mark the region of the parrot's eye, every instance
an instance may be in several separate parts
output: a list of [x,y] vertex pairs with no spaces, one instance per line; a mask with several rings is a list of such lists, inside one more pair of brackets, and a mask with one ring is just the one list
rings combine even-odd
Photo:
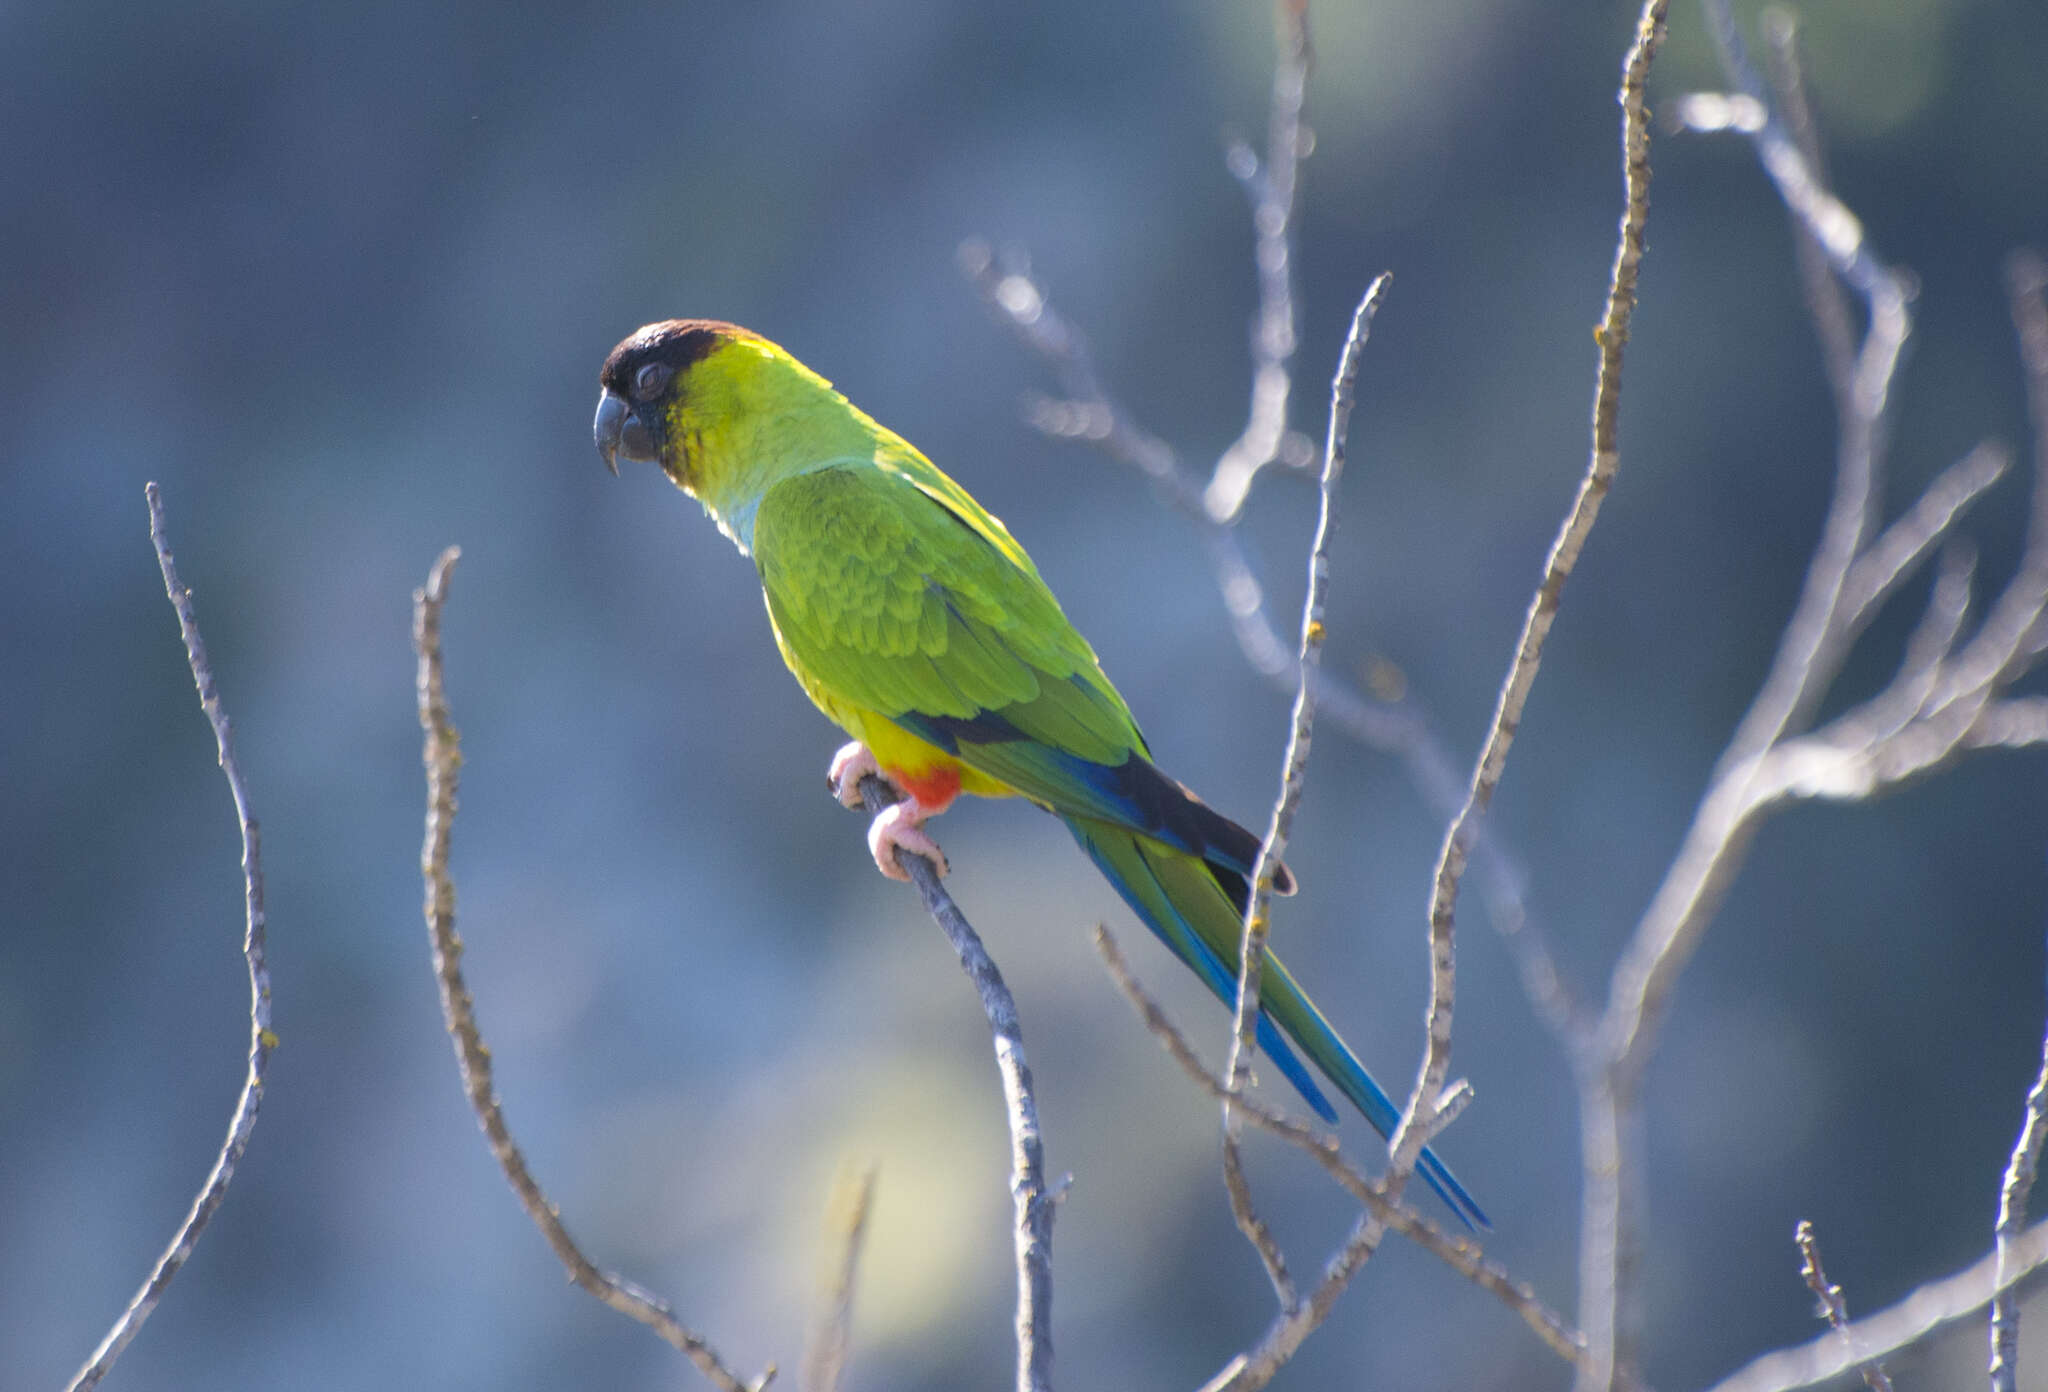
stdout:
[[636,399],[644,402],[654,399],[668,384],[673,374],[673,369],[665,363],[651,362],[640,367],[635,374],[633,389]]

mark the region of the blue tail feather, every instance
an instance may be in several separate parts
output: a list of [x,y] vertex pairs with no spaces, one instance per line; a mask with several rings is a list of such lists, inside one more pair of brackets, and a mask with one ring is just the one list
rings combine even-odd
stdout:
[[[1097,831],[1079,819],[1063,818],[1078,843],[1140,919],[1227,1004],[1234,999],[1236,975],[1197,930],[1162,882],[1138,839],[1123,828],[1105,825]],[[1275,961],[1274,986],[1291,992],[1305,1007],[1306,1025],[1325,1036],[1318,1066],[1384,1138],[1398,1125],[1399,1110]],[[1337,1114],[1271,1016],[1262,1010],[1257,1029],[1258,1045],[1323,1120],[1335,1125]],[[1416,1171],[1461,1221],[1474,1230],[1492,1227],[1486,1215],[1432,1149],[1423,1149]],[[1145,882],[1136,884],[1095,836],[1131,840]],[[1235,914],[1219,886],[1217,901]]]

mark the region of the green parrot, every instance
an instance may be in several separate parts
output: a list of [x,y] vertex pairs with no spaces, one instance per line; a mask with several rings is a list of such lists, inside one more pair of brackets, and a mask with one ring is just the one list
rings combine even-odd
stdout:
[[[676,319],[641,327],[605,360],[593,435],[614,474],[619,458],[657,464],[755,564],[780,654],[813,703],[854,738],[831,762],[832,787],[849,806],[860,807],[859,779],[879,772],[903,797],[872,821],[868,845],[882,873],[901,880],[896,848],[930,857],[944,874],[945,858],[922,827],[961,794],[1025,797],[1058,817],[1140,918],[1226,1004],[1234,999],[1242,920],[1259,839],[1159,770],[1127,706],[1010,531],[914,447],[861,412],[821,377],[767,338],[726,322]],[[1338,1116],[1288,1042],[1289,1038],[1385,1137],[1397,1123],[1398,1111],[1276,957],[1266,956],[1257,1042],[1319,1115],[1333,1124]],[[1432,1151],[1423,1151],[1418,1171],[1467,1226],[1488,1226],[1485,1214]],[[1291,894],[1294,877],[1282,866],[1274,888]]]

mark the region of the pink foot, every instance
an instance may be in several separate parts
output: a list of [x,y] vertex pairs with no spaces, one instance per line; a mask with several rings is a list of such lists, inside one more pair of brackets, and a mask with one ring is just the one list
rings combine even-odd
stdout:
[[839,748],[828,767],[828,784],[834,796],[847,808],[859,810],[865,805],[858,787],[862,778],[871,775],[890,781],[880,768],[867,746],[858,740]]
[[899,850],[928,858],[942,878],[949,873],[949,865],[942,850],[922,828],[923,821],[943,810],[944,805],[930,806],[909,797],[885,809],[875,818],[869,829],[868,842],[877,867],[887,877],[906,882],[910,875],[898,864],[895,852]]

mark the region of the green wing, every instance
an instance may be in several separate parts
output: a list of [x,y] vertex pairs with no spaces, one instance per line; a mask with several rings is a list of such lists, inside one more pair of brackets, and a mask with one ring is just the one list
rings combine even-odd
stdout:
[[[843,703],[870,710],[1056,813],[1116,824],[1209,862],[1235,895],[1256,856],[1258,840],[1157,769],[1125,704],[1014,538],[957,485],[906,446],[901,456],[838,462],[778,482],[765,493],[756,512],[752,548],[773,622],[798,675]],[[1283,867],[1278,887],[1292,888]]]
[[944,502],[906,472],[856,460],[788,478],[767,490],[755,515],[753,550],[772,619],[795,662],[838,699],[876,712],[929,739],[966,761],[1048,805],[1057,805],[1068,790],[1050,784],[1001,750],[958,749],[963,734],[996,733],[998,712],[1008,738],[968,743],[1043,745],[1089,763],[1118,765],[1144,745],[1126,707],[1028,559],[1004,529],[955,485]]

